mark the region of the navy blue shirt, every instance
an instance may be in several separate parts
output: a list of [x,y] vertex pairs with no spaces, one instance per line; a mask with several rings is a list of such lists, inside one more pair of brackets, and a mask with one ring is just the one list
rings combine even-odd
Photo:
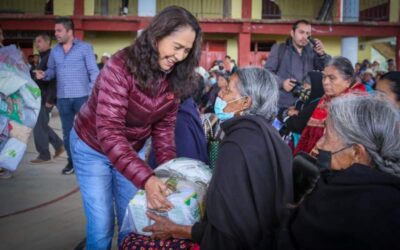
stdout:
[[[175,132],[176,153],[177,157],[186,157],[202,161],[206,164],[209,164],[207,145],[206,139],[201,120],[199,112],[196,104],[192,98],[189,98],[180,104],[178,111]],[[153,168],[158,166],[155,159],[154,151],[152,151],[149,158],[149,165]]]

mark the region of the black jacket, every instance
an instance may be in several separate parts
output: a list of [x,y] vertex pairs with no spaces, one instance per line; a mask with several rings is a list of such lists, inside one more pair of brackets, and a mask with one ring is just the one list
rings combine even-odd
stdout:
[[289,118],[285,121],[285,128],[288,131],[284,134],[288,134],[289,131],[296,133],[301,134],[303,130],[306,126],[311,116],[318,104],[319,100],[324,94],[322,82],[322,73],[317,71],[312,71],[307,74],[310,76],[311,92],[307,102],[305,102],[302,108],[299,112],[298,115],[294,115]]
[[326,250],[330,249],[353,250],[387,250],[400,249],[399,239],[400,233],[400,178],[390,174],[381,172],[364,165],[355,164],[349,168],[341,171],[330,171],[322,173],[315,189],[304,201],[293,215],[289,225],[289,229],[292,246],[288,246],[283,249]]
[[226,134],[220,146],[220,150],[215,170],[207,193],[206,206],[206,218],[192,227],[192,238],[199,243],[202,250],[213,249],[271,249],[273,242],[273,235],[287,203],[292,202],[293,194],[291,163],[291,152],[289,148],[281,139],[277,131],[262,116],[244,116],[229,119],[221,125]]
[[[283,44],[275,44],[272,48],[266,63],[265,68],[272,72],[275,76],[280,88],[279,105],[278,103],[279,108],[286,108],[294,104],[296,99],[291,92],[286,92],[283,88],[283,81],[289,78],[293,78],[300,82],[302,82],[307,73],[313,70],[323,70],[328,61],[332,58],[328,54],[322,57],[318,56],[311,46],[308,45],[304,47],[301,55],[300,56],[293,46],[290,38]],[[285,46],[285,50],[283,51],[282,58],[279,58],[279,46]]]
[[43,71],[47,70],[47,65],[48,59],[51,51],[50,49],[48,50],[40,53],[40,61],[39,65],[35,68],[31,68],[31,73],[32,79],[34,79],[41,91],[42,102],[42,106],[43,105],[47,102],[51,104],[55,104],[56,102],[56,88],[57,88],[55,79],[50,81],[38,80],[36,78],[34,72],[33,74],[33,70],[43,70]]

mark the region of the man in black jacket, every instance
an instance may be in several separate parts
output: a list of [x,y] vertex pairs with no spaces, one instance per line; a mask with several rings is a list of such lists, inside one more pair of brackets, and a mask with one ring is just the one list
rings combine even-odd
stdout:
[[51,50],[51,38],[46,34],[40,34],[35,39],[35,45],[40,54],[40,60],[39,64],[31,73],[32,77],[38,85],[41,91],[42,102],[36,126],[33,131],[35,146],[39,154],[37,158],[31,161],[32,164],[40,164],[48,162],[51,160],[49,149],[49,142],[55,150],[54,158],[60,156],[64,151],[63,141],[60,138],[49,125],[49,115],[56,102],[56,84],[55,80],[50,81],[38,80],[35,78],[34,70],[46,70],[48,58]]
[[309,71],[316,70],[322,71],[331,57],[325,53],[323,43],[318,39],[311,38],[311,24],[305,20],[299,20],[294,23],[289,37],[285,43],[279,44],[275,44],[272,48],[266,63],[264,67],[270,71],[275,75],[279,88],[280,95],[279,98],[278,107],[281,109],[287,108],[293,105],[297,98],[292,95],[292,91],[295,87],[297,83],[301,83]]

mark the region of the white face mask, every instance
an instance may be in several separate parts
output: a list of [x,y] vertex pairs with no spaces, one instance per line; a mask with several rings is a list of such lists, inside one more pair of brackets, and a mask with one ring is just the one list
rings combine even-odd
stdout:
[[231,101],[227,102],[222,99],[219,97],[218,96],[214,105],[214,111],[217,116],[219,120],[224,121],[234,117],[235,112],[230,112],[228,113],[223,111],[226,106],[230,103],[237,101],[245,97],[241,97]]

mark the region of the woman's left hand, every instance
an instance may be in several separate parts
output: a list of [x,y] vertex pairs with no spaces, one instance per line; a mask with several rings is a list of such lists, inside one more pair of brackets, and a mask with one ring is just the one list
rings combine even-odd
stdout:
[[155,239],[159,239],[163,240],[168,239],[173,237],[174,227],[178,226],[177,225],[165,217],[159,216],[151,212],[147,212],[147,215],[150,219],[155,221],[155,223],[151,225],[144,228],[143,231],[146,232],[152,232],[151,238]]

